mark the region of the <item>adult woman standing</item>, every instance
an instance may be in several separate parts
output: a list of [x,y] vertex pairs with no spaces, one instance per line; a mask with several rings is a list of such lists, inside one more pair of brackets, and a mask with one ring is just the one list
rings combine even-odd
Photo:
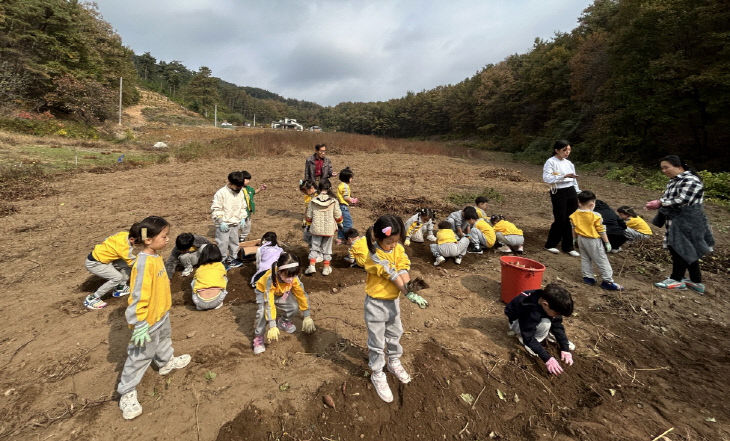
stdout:
[[577,193],[580,192],[577,181],[574,164],[566,158],[571,154],[571,145],[566,140],[557,140],[553,147],[554,155],[547,160],[543,169],[543,181],[550,185],[550,189],[554,220],[550,228],[545,247],[550,252],[558,254],[557,244],[561,243],[562,250],[572,256],[579,257],[579,253],[573,249],[572,231],[569,216],[578,208],[577,201]]
[[[664,245],[671,253],[673,266],[671,276],[661,282],[654,283],[656,287],[674,290],[683,290],[688,287],[702,294],[706,289],[702,281],[699,260],[704,254],[712,251],[714,240],[703,207],[704,186],[700,178],[676,155],[668,155],[660,160],[661,171],[670,179],[662,198],[646,203],[646,209],[658,209],[659,213],[652,223],[658,226],[666,225],[667,229],[664,240]],[[689,280],[683,277],[689,269]]]

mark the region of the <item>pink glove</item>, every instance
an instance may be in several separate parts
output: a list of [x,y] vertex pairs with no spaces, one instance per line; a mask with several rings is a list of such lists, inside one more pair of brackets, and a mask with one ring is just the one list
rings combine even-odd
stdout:
[[560,375],[563,371],[563,370],[558,361],[553,357],[552,357],[545,363],[549,373],[556,375]]
[[353,204],[357,204],[359,201],[359,199],[357,198],[351,198],[351,203]]
[[658,200],[654,200],[646,203],[645,208],[649,210],[655,210],[661,207],[661,202]]
[[260,190],[266,190],[267,188],[268,187],[264,184],[261,184],[260,186]]
[[573,366],[573,360],[571,352],[563,351],[561,351],[561,360],[566,364],[569,366]]

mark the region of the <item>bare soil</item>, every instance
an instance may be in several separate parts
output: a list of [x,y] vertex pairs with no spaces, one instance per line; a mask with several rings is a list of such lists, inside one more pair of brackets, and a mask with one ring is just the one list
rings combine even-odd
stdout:
[[[568,334],[576,345],[575,364],[559,377],[549,376],[542,362],[528,355],[508,331],[500,296],[500,265],[497,253],[468,254],[460,267],[449,261],[437,269],[425,244],[411,245],[412,277],[421,276],[428,286],[420,291],[431,305],[423,311],[404,299],[402,306],[404,363],[414,378],[409,385],[399,385],[388,375],[396,400],[389,405],[378,399],[367,378],[366,332],[363,319],[364,271],[344,265],[345,246],[335,246],[334,273],[301,278],[310,297],[317,333],[285,335],[258,357],[251,352],[252,328],[256,307],[249,282],[254,263],[229,273],[229,295],[222,309],[198,313],[191,304],[189,278],[173,277],[172,330],[176,354],[191,353],[191,365],[164,378],[150,368],[137,389],[144,413],[133,421],[122,420],[114,390],[125,359],[130,333],[123,318],[127,299],[112,299],[102,311],[87,311],[81,300],[102,282],[88,273],[82,263],[93,245],[148,215],[161,215],[172,223],[172,237],[187,231],[214,237],[209,215],[210,200],[232,170],[249,169],[255,185],[266,182],[269,188],[257,196],[252,239],[274,230],[287,249],[303,258],[307,252],[301,239],[300,221],[304,206],[297,185],[308,150],[295,155],[164,164],[103,174],[82,173],[48,185],[50,195],[15,203],[20,209],[1,218],[0,282],[3,286],[0,394],[0,439],[319,440],[651,440],[671,428],[664,440],[730,440],[730,403],[727,399],[730,333],[728,323],[727,211],[708,208],[718,241],[717,253],[704,259],[707,294],[661,291],[651,285],[669,274],[668,256],[657,239],[609,256],[618,282],[627,286],[626,293],[610,293],[581,284],[580,260],[542,250],[552,216],[547,189],[540,181],[540,167],[511,162],[496,154],[460,156],[355,153],[332,148],[335,168],[349,165],[357,173],[351,190],[363,203],[351,209],[356,227],[363,232],[377,216],[389,211],[407,217],[419,206],[435,207],[443,218],[454,208],[446,196],[491,187],[504,197],[487,212],[504,214],[525,231],[527,256],[547,265],[544,282],[559,281],[573,293],[577,314],[565,320]],[[625,204],[640,208],[657,193],[587,175],[580,183],[614,207]],[[332,396],[334,409],[323,404],[324,395]],[[183,140],[173,127],[168,135]]]

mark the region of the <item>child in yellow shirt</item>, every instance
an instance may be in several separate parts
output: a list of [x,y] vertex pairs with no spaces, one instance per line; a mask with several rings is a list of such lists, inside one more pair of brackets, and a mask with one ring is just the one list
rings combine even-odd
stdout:
[[227,281],[226,270],[222,262],[222,256],[218,248],[212,245],[204,245],[200,251],[199,266],[191,283],[192,289],[192,298],[197,310],[220,309],[227,294]]
[[[464,236],[457,240],[456,234],[451,227],[452,225],[449,221],[445,220],[438,223],[438,230],[436,234],[437,244],[430,244],[430,250],[435,257],[434,266],[438,266],[444,262],[449,257],[454,257],[455,264],[459,265],[467,251],[470,241],[470,236]],[[466,207],[473,209],[474,207]]]
[[486,220],[479,217],[474,207],[466,207],[464,210],[464,219],[469,227],[469,234],[468,234],[471,244],[471,252],[481,254],[484,249],[492,248],[496,242],[496,234],[493,228]]
[[504,216],[498,214],[491,216],[490,220],[496,235],[496,239],[503,245],[496,250],[506,253],[513,252],[523,255],[524,249],[523,250],[524,240],[523,231],[510,222],[505,220]]
[[363,268],[369,253],[367,246],[366,239],[364,236],[360,236],[358,231],[353,228],[349,228],[345,233],[346,242],[350,247],[348,251],[348,255],[344,260],[349,263],[351,267],[356,266]]
[[616,210],[619,217],[625,221],[627,228],[624,232],[624,236],[630,241],[639,240],[645,240],[650,238],[653,234],[651,229],[644,219],[637,215],[633,208],[627,206],[621,206]]

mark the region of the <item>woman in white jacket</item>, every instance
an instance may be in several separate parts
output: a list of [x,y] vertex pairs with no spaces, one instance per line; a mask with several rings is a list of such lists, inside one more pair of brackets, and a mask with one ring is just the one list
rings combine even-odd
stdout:
[[553,147],[554,155],[547,160],[543,169],[543,181],[550,185],[550,191],[554,220],[550,228],[545,246],[548,251],[556,254],[560,252],[557,247],[560,243],[563,251],[574,257],[581,255],[573,249],[572,231],[569,216],[578,208],[576,195],[580,192],[577,181],[577,176],[573,163],[567,159],[571,152],[571,145],[566,140],[557,140]]

